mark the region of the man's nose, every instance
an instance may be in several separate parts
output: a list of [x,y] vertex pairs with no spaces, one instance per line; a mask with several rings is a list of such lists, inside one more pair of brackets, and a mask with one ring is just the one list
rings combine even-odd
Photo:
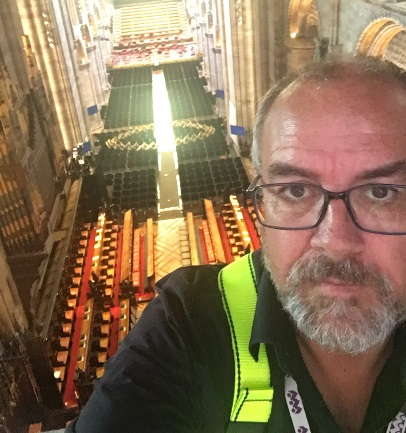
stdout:
[[363,243],[363,232],[356,226],[351,217],[344,201],[340,199],[332,199],[329,204],[325,215],[319,226],[314,229],[314,233],[311,240],[311,246],[325,251],[331,255],[338,258],[345,257],[349,255],[356,255],[362,251]]

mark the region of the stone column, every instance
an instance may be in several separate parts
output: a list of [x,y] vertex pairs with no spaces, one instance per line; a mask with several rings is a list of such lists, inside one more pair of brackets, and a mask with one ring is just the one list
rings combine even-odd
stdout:
[[214,45],[213,40],[213,35],[212,33],[208,33],[206,34],[207,44],[207,53],[208,57],[207,58],[208,70],[207,74],[208,80],[209,90],[214,93],[216,89],[215,68],[214,64],[215,62],[213,50]]
[[198,45],[199,49],[199,53],[203,55],[204,51],[204,42],[202,25],[200,17],[199,16],[197,23],[196,23],[197,25],[196,30],[197,28]]
[[77,81],[78,67],[76,58],[74,54],[74,37],[70,14],[65,1],[61,0],[52,0],[53,8],[53,12],[55,24],[58,31],[59,46],[61,47],[59,60],[64,66],[68,92],[70,93],[76,113],[77,122],[80,133],[79,138],[76,144],[88,140],[90,134],[86,122],[86,112]]
[[254,57],[255,93],[255,107],[270,86],[270,75],[269,49],[270,45],[269,36],[269,29],[270,25],[269,21],[272,19],[272,15],[269,13],[267,0],[259,0],[252,2],[253,13],[252,14],[254,26],[253,32],[254,44]]
[[252,0],[235,0],[236,20],[236,42],[234,55],[234,59],[237,65],[239,78],[236,82],[239,88],[235,90],[238,96],[237,101],[237,117],[238,125],[242,126],[246,128],[250,128],[254,122],[255,112],[255,69],[256,67],[254,53],[254,36],[255,36],[253,19]]
[[213,84],[214,92],[215,90],[220,89],[219,82],[219,72],[218,57],[217,51],[220,51],[220,49],[213,46],[212,50],[211,51],[213,63]]
[[94,132],[101,127],[100,118],[99,112],[90,116],[87,111],[87,108],[92,106],[97,105],[96,101],[94,85],[94,78],[91,69],[90,62],[86,62],[79,65],[78,74],[77,73],[79,89],[84,107],[85,115],[85,119],[87,127],[90,132]]
[[225,100],[225,93],[226,93],[224,88],[223,69],[222,61],[221,48],[213,48],[215,58],[216,72],[216,90],[222,90],[224,93],[224,98],[216,97],[216,103],[217,111],[218,115],[222,117],[226,117]]
[[65,73],[63,66],[60,62],[58,55],[56,46],[57,42],[50,39],[50,29],[52,29],[51,17],[47,18],[50,26],[45,27],[45,19],[43,15],[47,16],[47,11],[43,10],[39,0],[19,0],[18,5],[22,19],[23,29],[29,37],[33,51],[36,55],[37,62],[42,75],[49,101],[54,104],[58,121],[61,131],[65,148],[70,149],[78,141],[80,134],[72,102],[66,86]]
[[225,43],[224,16],[223,5],[223,1],[217,0],[215,5],[216,9],[216,26],[218,26],[218,30],[215,31],[219,33],[219,38],[215,40],[220,44],[216,49],[216,54],[218,81],[218,89],[223,90],[224,92],[224,99],[217,98],[217,111],[220,116],[227,118],[226,102],[229,96],[228,88],[227,73],[227,59],[224,51]]
[[207,26],[206,21],[205,23],[201,17],[199,27],[200,27],[202,46],[201,46],[203,57],[203,75],[207,78],[209,74],[208,59],[208,49],[207,30]]
[[303,38],[288,38],[285,43],[287,50],[287,62],[288,72],[292,72],[296,71],[305,65],[313,61],[316,45],[314,41],[309,39]]
[[93,84],[94,98],[94,104],[100,105],[102,98],[102,90],[100,72],[100,68],[98,60],[98,46],[96,42],[93,42],[93,46],[88,50],[89,62],[90,69],[89,69]]
[[406,31],[402,31],[396,35],[390,42],[386,48],[382,59],[389,61],[393,63],[402,69],[406,71]]

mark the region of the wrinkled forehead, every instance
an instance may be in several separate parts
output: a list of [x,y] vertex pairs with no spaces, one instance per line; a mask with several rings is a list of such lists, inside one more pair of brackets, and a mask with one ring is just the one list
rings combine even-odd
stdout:
[[391,79],[365,78],[357,76],[338,79],[301,82],[294,82],[278,96],[271,108],[264,125],[262,137],[262,155],[272,153],[283,147],[300,145],[304,146],[308,145],[325,146],[325,151],[337,149],[337,145],[342,150],[347,146],[352,149],[356,146],[364,147],[370,145],[375,146],[393,141],[400,145],[405,145],[406,127],[406,87],[402,84]]

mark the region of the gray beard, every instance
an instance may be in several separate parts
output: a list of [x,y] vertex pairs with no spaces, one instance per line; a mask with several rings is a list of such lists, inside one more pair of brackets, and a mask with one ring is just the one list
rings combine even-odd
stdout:
[[[291,269],[283,286],[279,286],[274,282],[278,297],[284,309],[288,312],[299,331],[305,336],[329,351],[341,352],[353,355],[357,355],[366,351],[374,346],[384,342],[393,332],[396,327],[406,319],[406,308],[403,302],[395,298],[395,292],[390,281],[375,270],[352,258],[336,262],[323,253],[307,258],[298,260]],[[326,281],[329,277],[340,281],[344,284],[351,284],[376,288],[375,296],[376,300],[372,307],[359,306],[356,298],[342,299],[335,299],[331,297],[312,293],[311,287]],[[270,263],[263,254],[265,267],[272,276]]]

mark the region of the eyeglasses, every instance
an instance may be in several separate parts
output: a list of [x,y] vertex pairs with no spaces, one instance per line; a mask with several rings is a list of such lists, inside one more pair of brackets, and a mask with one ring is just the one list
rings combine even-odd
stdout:
[[345,191],[339,192],[328,191],[319,185],[298,182],[288,183],[278,183],[255,185],[260,179],[259,175],[246,190],[253,196],[256,213],[261,224],[270,228],[284,230],[302,230],[315,228],[321,223],[326,214],[330,200],[342,199],[354,224],[360,229],[367,232],[388,235],[406,235],[406,185],[388,184],[367,184],[355,186]]

